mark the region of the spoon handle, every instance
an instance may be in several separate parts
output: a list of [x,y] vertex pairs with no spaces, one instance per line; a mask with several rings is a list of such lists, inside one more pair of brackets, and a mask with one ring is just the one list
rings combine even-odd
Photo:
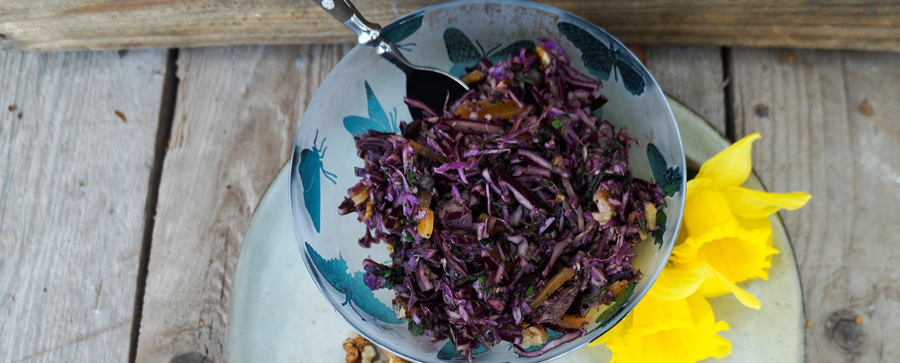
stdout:
[[367,21],[352,4],[349,0],[312,0],[334,18],[352,30],[357,34],[359,44],[368,45],[375,42],[380,36],[381,30],[381,26]]

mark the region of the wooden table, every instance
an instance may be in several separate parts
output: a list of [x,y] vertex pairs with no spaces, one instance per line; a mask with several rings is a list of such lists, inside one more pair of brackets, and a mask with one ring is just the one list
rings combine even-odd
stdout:
[[[300,46],[246,46],[160,50],[45,53],[0,50],[0,362],[224,362],[226,324],[233,274],[245,228],[267,186],[290,155],[293,138],[312,95],[335,64],[351,49],[351,45],[304,45]],[[782,213],[798,259],[809,326],[807,334],[808,362],[900,362],[900,238],[895,235],[900,219],[900,54],[884,52],[828,51],[742,48],[654,46],[646,48],[646,63],[666,91],[705,117],[713,126],[732,140],[756,131],[764,135],[753,150],[756,170],[771,191],[808,191],[814,198],[802,210]]]

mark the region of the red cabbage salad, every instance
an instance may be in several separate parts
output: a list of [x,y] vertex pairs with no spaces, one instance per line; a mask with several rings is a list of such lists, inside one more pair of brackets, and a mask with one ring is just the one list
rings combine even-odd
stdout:
[[[408,320],[410,332],[437,340],[451,339],[458,353],[472,361],[474,351],[508,341],[519,356],[534,357],[587,333],[588,313],[627,295],[643,275],[631,264],[635,245],[659,229],[656,213],[665,206],[665,193],[659,185],[632,177],[628,163],[629,147],[640,142],[592,113],[608,101],[599,92],[602,83],[571,68],[569,55],[553,40],[543,40],[533,49],[523,49],[494,64],[483,58],[461,78],[471,90],[439,111],[408,97],[406,104],[423,112],[427,117],[401,124],[402,135],[371,131],[355,138],[358,154],[365,166],[355,170],[359,180],[339,207],[341,216],[355,211],[368,230],[358,243],[365,248],[384,242],[392,258],[388,265],[369,259],[364,260],[365,282],[372,289],[394,289],[397,315]],[[547,329],[560,333],[549,343]]]

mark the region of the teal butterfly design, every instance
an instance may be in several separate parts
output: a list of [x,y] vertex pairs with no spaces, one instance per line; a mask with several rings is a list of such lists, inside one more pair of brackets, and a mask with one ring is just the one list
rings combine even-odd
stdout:
[[632,63],[631,56],[622,49],[617,49],[614,42],[610,39],[608,46],[579,26],[565,22],[559,22],[558,27],[559,31],[574,45],[582,52],[582,60],[591,73],[600,80],[608,80],[611,73],[617,73],[615,80],[620,76],[626,89],[633,95],[637,96],[643,94],[645,87],[645,81],[643,75],[637,70],[641,67]]
[[[656,146],[652,143],[648,143],[647,148],[647,153],[648,159],[653,175],[654,181],[660,184],[660,185],[669,197],[682,190],[682,174],[679,166],[667,167],[666,161]],[[665,232],[667,219],[665,214],[661,208],[657,213],[657,219],[658,230],[652,234],[655,239],[655,244],[661,246],[663,242],[662,236]]]
[[404,40],[416,32],[421,27],[424,16],[424,13],[419,13],[409,18],[401,20],[400,22],[391,24],[382,29],[381,37],[395,44],[400,49],[407,51],[411,51],[411,47],[417,45],[414,43],[399,44]]
[[323,138],[320,148],[315,147],[318,134],[317,129],[313,144],[312,149],[303,149],[300,155],[299,171],[303,186],[304,203],[309,213],[316,231],[320,233],[320,199],[321,199],[319,170],[334,184],[336,184],[335,178],[337,178],[336,174],[325,171],[322,159],[327,148],[323,146],[327,138]]
[[444,41],[450,61],[455,64],[448,72],[456,76],[461,76],[465,74],[465,69],[474,66],[479,59],[486,58],[495,64],[501,60],[506,60],[510,52],[516,51],[522,48],[534,48],[535,44],[531,41],[525,40],[521,40],[513,43],[499,50],[496,49],[502,46],[502,43],[486,51],[476,38],[475,45],[461,30],[451,27],[445,30],[443,34]]
[[367,81],[364,81],[367,99],[369,118],[358,116],[348,116],[343,119],[343,123],[347,131],[354,136],[361,136],[365,134],[370,130],[389,133],[399,133],[399,128],[397,124],[397,111],[395,107],[390,115],[386,114]]
[[671,167],[667,167],[667,163],[659,150],[653,143],[649,143],[647,147],[647,154],[648,158],[655,182],[660,184],[660,185],[670,198],[674,193],[682,190],[682,174],[679,167],[675,166]]
[[[437,357],[438,359],[447,360],[462,360],[467,359],[463,356],[458,354],[455,346],[450,340],[439,350]],[[482,346],[472,351],[473,356],[486,352],[488,350]]]
[[363,321],[368,321],[352,306],[355,305],[372,317],[383,322],[393,324],[401,324],[406,321],[397,318],[392,310],[376,298],[373,293],[363,281],[364,272],[356,271],[352,276],[347,272],[348,268],[346,261],[340,255],[338,259],[326,260],[320,255],[306,242],[306,248],[315,266],[333,288],[345,295],[346,300],[341,305],[349,305],[353,311],[357,313]]

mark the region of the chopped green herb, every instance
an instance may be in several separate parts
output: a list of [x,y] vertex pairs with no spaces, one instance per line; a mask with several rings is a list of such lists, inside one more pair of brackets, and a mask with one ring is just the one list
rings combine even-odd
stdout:
[[501,99],[495,99],[488,102],[491,104],[498,104],[503,102],[503,100]]
[[654,244],[658,246],[662,246],[663,240],[663,236],[665,232],[667,219],[665,212],[660,208],[657,213],[657,230],[654,232],[652,234],[655,240]]
[[525,293],[525,296],[529,296],[533,295],[534,291],[534,287],[533,286],[529,286]]
[[538,134],[538,140],[541,144],[545,143],[550,140],[551,136],[547,133],[546,133],[543,132]]
[[664,189],[664,190],[669,197],[673,196],[677,188],[677,185],[675,184],[668,184]]
[[598,323],[602,321],[607,320],[620,310],[622,306],[625,302],[631,295],[636,285],[634,282],[627,287],[627,289],[620,294],[612,305],[601,313],[597,318],[595,322]]
[[425,329],[423,326],[412,321],[410,321],[408,325],[408,329],[410,333],[414,336],[421,336],[425,334]]
[[514,204],[516,202],[512,200],[511,201],[504,203],[496,203],[500,206],[510,206]]

